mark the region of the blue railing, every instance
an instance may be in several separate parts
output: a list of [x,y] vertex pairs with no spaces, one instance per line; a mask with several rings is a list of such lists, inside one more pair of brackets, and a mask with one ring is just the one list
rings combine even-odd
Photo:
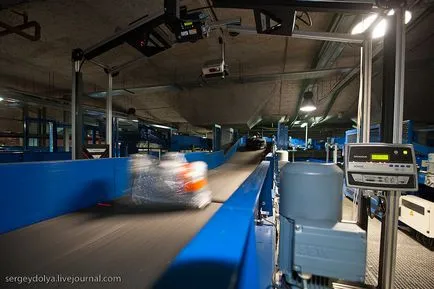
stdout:
[[[202,288],[219,288],[262,289],[259,272],[263,270],[257,255],[255,221],[260,204],[259,200],[262,194],[271,194],[271,191],[264,191],[264,187],[272,187],[266,182],[271,182],[273,178],[267,178],[273,172],[269,161],[263,161],[245,181],[222,206],[202,229],[193,239],[179,254],[165,273],[156,284],[154,288],[187,288],[191,289]],[[266,280],[271,286],[271,275]],[[272,272],[272,264],[270,268],[266,272]]]
[[115,199],[123,195],[128,186],[128,159],[124,158],[70,161],[23,163],[0,164],[0,181],[2,185],[0,193],[0,234],[44,220],[95,205],[97,202]]

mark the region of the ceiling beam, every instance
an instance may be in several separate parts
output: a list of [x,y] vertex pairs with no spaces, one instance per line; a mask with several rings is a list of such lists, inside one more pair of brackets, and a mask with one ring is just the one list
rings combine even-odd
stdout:
[[38,0],[2,0],[0,3],[0,10],[13,7],[14,6],[28,2],[35,2]]
[[[290,81],[308,79],[314,79],[325,78],[330,76],[344,74],[348,72],[353,68],[350,67],[337,67],[339,68],[322,69],[303,71],[284,72],[280,73],[267,74],[253,75],[240,77],[236,76],[231,76],[224,79],[214,79],[216,80],[208,79],[207,81],[214,84],[217,81],[222,84],[240,84],[255,83],[268,82],[280,80],[285,80]],[[164,84],[152,86],[117,88],[113,90],[113,96],[142,94],[146,93],[169,92],[179,92],[185,89],[204,86],[204,82],[193,81],[193,82],[185,82],[168,84]],[[95,91],[87,95],[93,98],[104,98],[106,95],[106,91]]]

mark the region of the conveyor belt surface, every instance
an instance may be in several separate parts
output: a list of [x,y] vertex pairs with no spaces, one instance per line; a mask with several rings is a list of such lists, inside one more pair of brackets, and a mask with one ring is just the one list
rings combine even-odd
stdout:
[[[255,168],[263,155],[262,151],[254,152],[238,152],[225,164],[209,173],[209,182],[216,201],[203,210],[173,211],[149,209],[134,209],[122,202],[116,203],[111,207],[95,207],[49,220],[5,234],[0,236],[1,275],[0,288],[150,288],[178,253],[222,205],[230,196]],[[25,286],[14,283],[6,283],[6,276],[34,276],[35,274],[42,276],[76,276],[81,278],[88,276],[118,276],[122,278],[122,282],[98,283],[89,282],[72,284],[55,282],[46,284],[41,283]]]

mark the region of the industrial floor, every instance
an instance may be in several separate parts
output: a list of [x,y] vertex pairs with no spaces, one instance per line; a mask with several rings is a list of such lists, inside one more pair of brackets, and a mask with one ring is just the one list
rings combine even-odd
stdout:
[[[95,207],[42,222],[0,236],[0,288],[150,288],[178,253],[195,235],[200,229],[253,171],[264,155],[263,151],[238,152],[225,164],[209,172],[209,182],[213,195],[213,202],[203,210],[187,210],[135,209],[128,205],[114,203],[112,207]],[[79,283],[72,285],[63,283],[35,284],[28,286],[5,282],[5,276],[33,276],[36,274],[50,276],[81,276],[121,276],[122,283]]]
[[[434,252],[429,250],[418,242],[412,237],[400,230],[398,232],[397,256],[396,271],[396,289],[434,289]],[[380,221],[374,218],[369,220],[368,229],[368,250],[367,261],[366,284],[375,286],[377,285],[380,238],[381,225]],[[352,203],[349,199],[345,198],[343,204],[343,218],[347,220],[352,219]]]

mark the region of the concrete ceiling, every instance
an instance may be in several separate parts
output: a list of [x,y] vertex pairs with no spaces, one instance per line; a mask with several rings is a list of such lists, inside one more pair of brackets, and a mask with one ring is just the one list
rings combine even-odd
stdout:
[[[322,75],[321,79],[305,81],[299,77],[288,78],[281,74],[316,69],[357,66],[359,62],[359,48],[348,44],[327,48],[339,53],[319,59],[320,52],[325,50],[324,42],[284,37],[240,34],[234,38],[225,31],[216,30],[206,39],[193,43],[178,44],[174,47],[151,58],[143,58],[114,78],[114,87],[121,90],[114,98],[114,108],[124,112],[131,107],[135,107],[138,116],[164,123],[182,124],[187,122],[196,126],[206,126],[216,123],[226,125],[245,125],[253,118],[260,116],[267,122],[276,121],[283,116],[294,118],[297,114],[297,105],[304,89],[308,86],[313,90],[319,109],[310,116],[323,116],[327,110],[329,116],[339,115],[347,120],[354,116],[357,108],[358,82],[357,77],[344,89],[331,107],[330,91],[346,75],[341,72]],[[16,26],[23,20],[11,10],[26,11],[30,19],[39,22],[42,28],[41,41],[32,42],[17,35],[8,35],[0,38],[0,87],[14,88],[54,98],[69,98],[71,83],[71,50],[78,47],[85,48],[113,34],[116,29],[125,27],[131,22],[145,15],[161,11],[164,1],[142,0],[119,1],[115,0],[78,0],[74,1],[36,0],[23,3],[0,11],[0,21]],[[433,15],[430,11],[408,34],[409,56],[411,73],[407,79],[406,95],[424,95],[433,88],[431,79],[433,68]],[[299,25],[302,30],[348,32],[360,16],[352,15],[341,15],[338,22],[335,13],[311,13],[313,27]],[[200,78],[202,64],[208,60],[218,58],[220,54],[218,38],[221,34],[226,41],[226,61],[229,65],[230,79],[204,83]],[[105,90],[108,76],[100,68],[88,62],[83,67],[86,94]],[[126,44],[97,57],[97,61],[113,66],[141,57],[140,53]],[[243,26],[254,26],[254,19],[252,11],[232,9],[214,9],[218,20],[241,17]],[[373,95],[377,104],[381,95],[381,71],[375,74],[374,87],[377,91]],[[418,116],[418,105],[407,101],[406,117],[413,118]],[[206,1],[192,0],[181,2],[191,8],[206,6]],[[104,107],[104,99],[88,99],[84,102]],[[423,66],[422,70],[413,70],[419,64]],[[378,118],[378,105],[375,111]]]

